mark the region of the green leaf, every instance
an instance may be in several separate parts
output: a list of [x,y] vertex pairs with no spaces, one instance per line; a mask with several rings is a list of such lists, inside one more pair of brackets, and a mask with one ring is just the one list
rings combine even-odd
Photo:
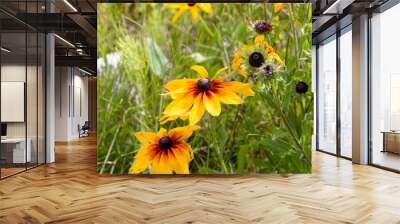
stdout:
[[209,59],[200,53],[196,52],[190,55],[190,56],[194,61],[194,62],[199,64],[204,62],[205,61]]
[[146,38],[145,40],[146,46],[147,44],[146,50],[146,54],[148,61],[149,59],[149,64],[152,72],[158,76],[160,77],[163,72],[167,67],[169,63],[168,59],[166,57],[159,46],[154,40],[150,38]]
[[238,152],[237,157],[237,163],[238,168],[237,172],[240,174],[244,173],[244,169],[245,163],[247,152],[247,148],[245,146],[241,146]]

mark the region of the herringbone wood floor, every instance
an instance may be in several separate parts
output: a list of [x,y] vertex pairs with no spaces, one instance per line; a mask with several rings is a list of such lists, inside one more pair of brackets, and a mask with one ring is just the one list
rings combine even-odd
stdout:
[[351,162],[321,153],[313,153],[313,175],[290,175],[286,177],[277,175],[220,177],[145,177],[123,176],[99,176],[96,172],[96,147],[94,138],[87,138],[81,141],[57,145],[57,163],[40,167],[7,179],[0,181],[0,223],[172,223],[380,223],[400,223],[400,175],[367,166],[352,165]]

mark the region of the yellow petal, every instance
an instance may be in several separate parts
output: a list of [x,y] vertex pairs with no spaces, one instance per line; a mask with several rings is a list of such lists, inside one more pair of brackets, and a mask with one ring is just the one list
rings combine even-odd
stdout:
[[281,3],[277,3],[275,4],[274,5],[274,12],[277,13],[281,11],[282,11],[283,7],[283,4]]
[[164,111],[164,114],[173,115],[177,115],[179,116],[184,114],[189,111],[189,110],[193,104],[194,98],[193,94],[188,94],[180,98],[177,98],[168,105]]
[[172,121],[177,119],[179,116],[175,115],[169,116],[171,115],[165,114],[162,116],[161,117],[159,121],[160,121],[160,124],[164,124],[168,122],[168,121]]
[[133,164],[132,164],[130,168],[130,172],[136,174],[141,172],[147,168],[151,162],[152,160],[151,156],[149,152],[149,147],[142,147],[137,153],[136,157],[135,155],[135,160]]
[[188,125],[190,126],[179,127],[172,129],[169,131],[168,136],[172,138],[172,139],[179,140],[185,140],[191,136],[195,130],[199,129],[200,127],[196,125]]
[[258,35],[255,39],[255,44],[259,44],[264,42],[265,39],[263,35]]
[[163,128],[162,128],[158,131],[157,136],[161,138],[165,136],[167,134],[167,130]]
[[142,145],[146,146],[152,143],[154,140],[156,136],[154,133],[150,132],[137,132],[134,134],[135,136]]
[[167,93],[161,94],[162,95],[167,95],[171,96],[172,99],[175,99],[183,97],[188,94],[190,94],[191,90],[186,88],[181,88],[179,89],[178,89],[171,91]]
[[239,67],[241,62],[240,59],[234,59],[231,64],[233,71],[237,71]]
[[247,78],[248,74],[247,76],[247,73],[243,67],[244,66],[241,66],[239,72],[239,74],[243,76],[245,78]]
[[285,66],[286,66],[284,62],[283,62],[279,56],[280,55],[278,55],[275,53],[273,53],[272,56],[280,65]]
[[224,90],[229,91],[236,93],[240,93],[241,95],[248,96],[254,96],[254,93],[251,88],[251,84],[247,83],[244,83],[236,81],[232,81],[230,82],[225,82],[220,84],[220,85]]
[[182,161],[180,162],[189,163],[193,158],[193,152],[190,145],[184,142],[182,142],[180,143],[175,145],[172,149],[172,151],[175,153],[173,154],[181,157],[179,158]]
[[212,4],[208,3],[199,3],[197,4],[200,9],[209,14],[211,14],[213,10],[212,9]]
[[198,8],[196,7],[190,7],[191,17],[192,17],[192,21],[195,22],[198,20]]
[[164,86],[167,90],[171,91],[184,88],[188,88],[197,83],[197,79],[178,79],[180,80],[175,80],[171,81],[164,85]]
[[182,15],[187,9],[188,8],[182,7],[178,10],[177,14],[176,12],[172,19],[172,23],[175,23]]
[[243,102],[243,101],[239,96],[232,92],[223,90],[218,90],[217,96],[220,101],[225,104],[242,104]]
[[159,164],[160,162],[160,158],[162,153],[161,152],[157,154],[153,160],[151,164],[151,168],[150,173],[153,174],[159,174],[161,173]]
[[187,120],[189,116],[188,113],[186,113],[180,116],[178,117],[183,120]]
[[166,153],[158,153],[160,154],[159,159],[158,161],[154,161],[152,164],[152,174],[172,174],[172,167],[169,162],[168,157]]
[[166,8],[173,9],[177,9],[185,6],[187,4],[177,3],[169,3],[165,4]]
[[216,77],[220,74],[227,70],[229,68],[225,67],[220,69],[215,73],[214,77]]
[[205,110],[204,104],[203,101],[203,93],[199,94],[198,95],[195,99],[193,106],[190,112],[189,119],[189,123],[191,124],[195,124],[203,117]]
[[191,65],[191,69],[195,71],[203,78],[208,78],[208,73],[206,69],[202,66],[197,65],[193,65],[192,67]]
[[221,106],[219,101],[216,95],[210,91],[207,91],[203,96],[203,100],[205,107],[206,110],[213,116],[219,116],[219,115],[221,112]]
[[149,160],[147,160],[143,158],[141,159],[136,159],[134,163],[132,164],[130,168],[130,172],[134,174],[137,174],[141,172],[146,169],[149,165],[151,161]]
[[182,154],[176,150],[176,155],[173,150],[169,150],[168,153],[170,162],[175,173],[178,174],[189,174],[189,163]]
[[233,70],[235,71],[239,68],[241,61],[241,48],[238,48],[235,53],[234,57],[232,61],[232,65],[231,65]]

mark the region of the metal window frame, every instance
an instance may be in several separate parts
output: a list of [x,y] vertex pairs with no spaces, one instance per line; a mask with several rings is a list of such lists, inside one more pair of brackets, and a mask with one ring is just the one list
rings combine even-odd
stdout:
[[[0,166],[0,181],[5,179],[27,171],[45,164],[47,164],[47,114],[46,110],[47,106],[47,84],[46,80],[47,74],[47,39],[46,37],[47,33],[41,32],[25,23],[25,30],[20,33],[25,33],[25,78],[24,97],[25,95],[24,104],[24,109],[25,131],[25,169],[11,174],[6,176],[2,176],[2,169]],[[28,122],[27,115],[28,117],[27,108],[27,91],[28,55],[28,29],[32,33],[36,34],[36,76],[36,130],[36,138],[37,142],[36,153],[36,162],[29,165],[33,165],[28,167],[27,156],[27,132]],[[43,159],[44,159],[43,163],[39,163],[39,109],[39,81],[38,83],[39,71],[38,67],[39,65],[39,33],[44,34],[42,42],[44,49],[42,57],[44,60],[44,68],[42,68],[42,75],[44,82],[44,97],[42,106],[45,110],[43,111],[44,115],[42,122],[44,123],[44,134],[43,138],[44,142],[43,148],[44,155],[42,155]],[[22,1],[25,5],[25,12],[27,12],[27,6],[28,0],[24,0],[26,1]],[[44,2],[42,1],[36,0],[36,10],[38,13],[38,8],[39,2]],[[1,46],[2,34],[3,32],[0,32],[0,44]],[[0,69],[1,67],[2,57],[0,52]],[[0,159],[1,157],[1,143],[0,145]],[[1,68],[0,70],[0,83],[1,81]],[[1,91],[0,92],[0,102],[1,100]],[[0,116],[0,124],[1,122],[1,114]],[[45,0],[46,2],[49,0]],[[0,109],[1,111],[1,104]],[[46,9],[47,12],[47,6]],[[1,90],[1,84],[0,89]]]
[[[340,93],[341,69],[340,60],[341,62],[340,53],[340,40],[341,36],[348,32],[351,32],[351,29],[348,28],[353,24],[351,23],[341,28],[336,24],[336,32],[333,34],[319,41],[316,47],[316,91],[316,135],[316,151],[322,152],[331,155],[348,160],[352,161],[352,158],[342,155],[341,144],[341,127],[340,106],[341,100]],[[319,80],[319,64],[320,60],[318,51],[319,51],[320,44],[325,42],[329,42],[332,41],[336,41],[336,62],[335,60],[336,66],[336,152],[334,153],[328,151],[320,148],[319,139],[319,130],[320,132],[319,123],[319,95],[320,91]],[[333,39],[332,36],[336,36]]]
[[[315,53],[316,61],[316,108],[316,151],[322,152],[331,155],[349,160],[353,160],[351,158],[341,155],[340,138],[341,129],[340,122],[340,85],[340,75],[341,69],[340,67],[340,36],[345,34],[339,32],[344,30],[349,26],[353,24],[351,23],[345,27],[340,29],[338,34],[338,30],[335,34],[330,35],[323,39],[318,41],[316,45],[316,55]],[[336,153],[332,153],[325,150],[319,148],[319,106],[318,108],[319,100],[319,58],[318,54],[320,42],[321,43],[332,37],[334,35],[336,35],[335,39],[337,46],[335,47],[339,50],[336,51],[337,61],[336,60],[337,66],[337,78],[336,83],[337,87],[336,98],[336,118],[337,125],[336,147],[337,145]],[[400,173],[400,170],[395,169],[377,164],[373,163],[372,121],[372,95],[373,91],[372,86],[372,42],[372,30],[371,21],[373,17],[373,13],[382,13],[400,3],[400,0],[389,0],[382,5],[376,8],[367,11],[368,15],[368,26],[367,35],[368,47],[367,62],[368,70],[367,68],[368,96],[367,94],[368,102],[368,125],[367,123],[368,129],[368,158],[367,165],[379,168],[385,170],[397,173]]]
[[374,13],[383,13],[388,10],[400,3],[400,0],[389,0],[382,5],[377,8],[368,11],[368,25],[367,36],[368,52],[367,57],[368,67],[367,71],[368,93],[367,99],[368,105],[367,104],[368,109],[367,113],[368,121],[368,156],[367,161],[368,159],[368,165],[379,168],[385,170],[397,173],[400,173],[400,170],[381,165],[382,164],[377,164],[373,162],[373,155],[372,120],[372,96],[373,92],[372,83],[372,56],[373,52],[372,45],[372,21]]

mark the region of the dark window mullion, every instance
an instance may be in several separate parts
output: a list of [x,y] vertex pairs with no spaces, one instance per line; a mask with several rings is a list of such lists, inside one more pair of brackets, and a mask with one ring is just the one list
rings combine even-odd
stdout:
[[[27,140],[27,97],[27,77],[28,67],[27,69],[28,63],[28,27],[26,23],[25,28],[25,85],[24,92],[25,90],[24,97],[25,95],[24,106],[24,112],[25,130],[25,170],[27,170],[27,157],[28,159],[27,152],[28,143]],[[27,0],[25,2],[25,21],[27,21]]]
[[340,105],[341,99],[340,95],[341,91],[340,87],[341,81],[341,65],[340,60],[341,62],[340,55],[340,40],[341,32],[338,27],[337,29],[336,36],[336,152],[337,156],[341,157],[341,113],[340,115],[341,110]]
[[[1,108],[2,110],[1,105],[1,79],[2,75],[1,71],[2,63],[1,65],[2,59],[2,53],[0,50],[0,124],[2,124],[1,119]],[[2,161],[1,163],[2,159],[1,154],[2,149],[1,145],[3,144],[0,144],[0,179],[2,179],[2,173],[1,175],[2,167]],[[2,34],[1,29],[2,31],[1,27],[2,29],[2,23],[0,23],[0,48],[2,45]]]
[[316,100],[315,106],[316,108],[315,112],[316,114],[315,118],[316,118],[315,124],[316,130],[316,150],[319,150],[319,45],[316,45],[316,50],[315,54],[316,62],[316,66],[315,70],[316,74],[315,76],[316,88],[315,100]]
[[[40,165],[39,164],[39,83],[39,58],[39,34],[40,33],[36,32],[36,55],[37,59],[36,64],[36,166]],[[39,6],[39,1],[36,1],[36,13],[39,13],[39,9],[38,4]]]

